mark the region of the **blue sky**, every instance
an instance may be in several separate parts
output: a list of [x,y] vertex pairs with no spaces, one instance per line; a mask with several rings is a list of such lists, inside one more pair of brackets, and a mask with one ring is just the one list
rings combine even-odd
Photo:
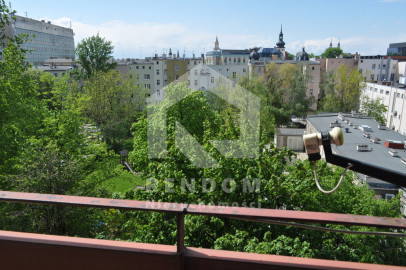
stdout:
[[332,37],[334,46],[341,39],[341,48],[346,52],[353,53],[358,52],[362,55],[385,54],[389,43],[406,42],[406,16],[402,15],[406,9],[406,0],[344,0],[340,1],[318,0],[297,1],[293,0],[273,1],[188,1],[118,0],[114,1],[96,0],[68,0],[64,1],[46,0],[13,0],[10,5],[20,15],[35,19],[46,19],[56,24],[68,27],[71,25],[75,33],[75,43],[87,37],[97,34],[113,42],[116,58],[135,58],[151,56],[155,53],[161,54],[169,50],[185,52],[187,56],[196,55],[212,50],[217,35],[222,49],[242,49],[255,47],[274,47],[278,38],[282,23],[287,52],[296,53],[305,45],[307,52],[319,54],[328,46]]

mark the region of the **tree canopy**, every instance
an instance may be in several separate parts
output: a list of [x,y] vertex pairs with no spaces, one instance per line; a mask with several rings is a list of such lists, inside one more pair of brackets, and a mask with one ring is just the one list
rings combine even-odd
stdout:
[[96,71],[106,72],[110,70],[115,68],[116,64],[115,62],[111,62],[114,47],[111,41],[108,41],[101,37],[97,33],[97,35],[85,39],[78,43],[75,52],[77,57],[77,61],[80,65],[82,74],[81,74],[84,78],[88,78],[92,76]]
[[320,57],[325,58],[336,58],[343,54],[343,50],[341,48],[335,47],[330,47],[326,49],[325,50]]
[[359,110],[360,97],[365,84],[362,74],[355,68],[350,70],[347,65],[341,64],[337,70],[333,71],[329,74],[326,74],[324,78],[323,84],[321,84],[322,95],[319,107],[325,111],[334,112],[349,112],[352,110]]

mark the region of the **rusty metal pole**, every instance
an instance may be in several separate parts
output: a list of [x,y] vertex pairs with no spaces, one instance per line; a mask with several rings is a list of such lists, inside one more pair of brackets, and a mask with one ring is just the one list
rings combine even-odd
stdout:
[[177,216],[177,253],[179,265],[179,269],[182,270],[184,269],[184,223],[184,218],[185,214],[183,213],[178,213]]

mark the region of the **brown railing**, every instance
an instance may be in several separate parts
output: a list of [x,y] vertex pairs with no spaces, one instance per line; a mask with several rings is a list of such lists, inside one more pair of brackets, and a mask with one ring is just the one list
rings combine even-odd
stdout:
[[[317,212],[216,206],[125,200],[58,195],[27,193],[0,191],[0,202],[12,202],[113,209],[164,212],[172,213],[177,215],[177,246],[172,246],[136,243],[57,236],[0,231],[0,261],[1,269],[35,269],[40,268],[47,269],[125,269],[129,267],[139,269],[243,269],[251,268],[256,269],[382,269],[383,265],[378,265],[280,256],[184,247],[184,215],[205,215],[259,222],[311,228],[321,230],[326,229],[305,223],[335,224],[389,228],[406,229],[405,219]],[[348,231],[338,231],[342,233],[357,233]],[[385,269],[396,268],[392,266],[384,266]],[[389,235],[395,234],[390,232],[386,233],[380,234]],[[58,263],[57,267],[51,263]]]

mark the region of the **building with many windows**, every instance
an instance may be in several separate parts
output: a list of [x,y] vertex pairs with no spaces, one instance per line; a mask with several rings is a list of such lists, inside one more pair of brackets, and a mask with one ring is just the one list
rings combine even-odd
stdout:
[[11,35],[15,36],[21,34],[29,34],[29,40],[23,44],[23,48],[29,51],[26,60],[34,65],[43,65],[46,60],[53,58],[57,58],[74,59],[74,34],[72,29],[54,25],[50,21],[46,22],[44,20],[40,21],[20,16],[15,15],[15,17],[7,27],[6,32],[9,36]]
[[393,43],[389,44],[389,48],[387,50],[387,55],[395,55],[406,56],[406,42],[401,42],[403,43]]
[[387,110],[385,117],[386,119],[386,126],[390,129],[396,131],[402,135],[406,135],[406,90],[405,85],[399,85],[395,86],[390,83],[373,83],[369,82],[371,83],[366,83],[361,100],[366,96],[374,100],[380,100],[380,102],[386,106]]

